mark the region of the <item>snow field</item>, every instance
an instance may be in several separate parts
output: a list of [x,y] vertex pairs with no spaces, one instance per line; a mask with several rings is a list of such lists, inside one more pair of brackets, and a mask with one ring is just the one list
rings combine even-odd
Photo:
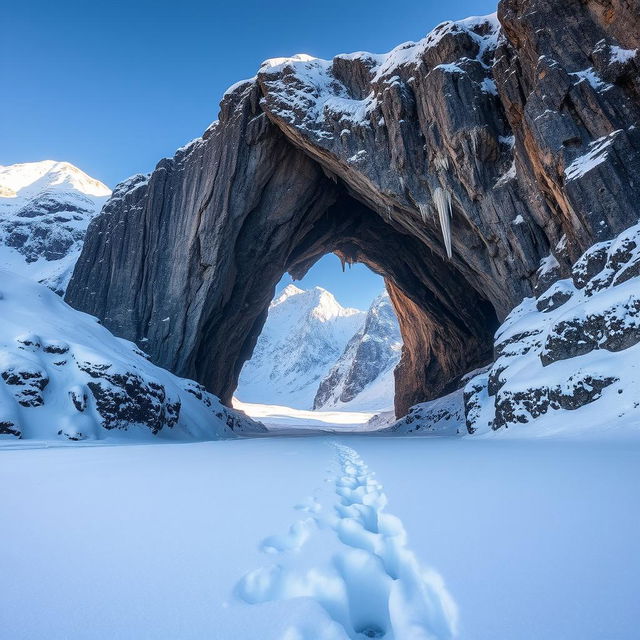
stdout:
[[[404,623],[423,624],[438,638],[442,613],[450,611],[435,575],[441,575],[458,611],[458,637],[468,640],[635,640],[637,636],[637,595],[640,584],[640,557],[633,544],[640,534],[637,488],[640,477],[640,443],[616,438],[588,441],[333,436],[310,438],[274,438],[183,444],[97,446],[69,445],[47,449],[0,449],[0,510],[4,542],[0,547],[0,635],[1,639],[130,640],[294,640],[351,638],[356,630],[400,635]],[[245,577],[256,570],[263,576],[264,588],[249,591],[261,600],[270,592],[275,599],[250,604],[238,594]],[[432,568],[423,591],[413,586],[426,565]],[[330,614],[316,595],[333,604]]]
[[299,570],[295,558],[287,557],[276,564],[272,563],[246,574],[237,587],[238,596],[250,604],[305,597],[312,598],[319,603],[332,622],[313,629],[307,624],[287,629],[287,637],[309,640],[336,638],[346,639],[373,638],[426,640],[433,638],[444,639],[454,637],[457,617],[456,606],[437,573],[421,567],[415,555],[407,546],[407,536],[401,521],[385,511],[387,499],[380,484],[356,451],[348,446],[333,442],[340,469],[332,480],[337,503],[332,511],[324,515],[320,502],[314,496],[298,507],[306,516],[292,524],[287,534],[271,536],[263,541],[261,547],[264,552],[272,554],[289,554],[300,551],[310,540],[316,528],[331,530],[343,546],[321,567]]

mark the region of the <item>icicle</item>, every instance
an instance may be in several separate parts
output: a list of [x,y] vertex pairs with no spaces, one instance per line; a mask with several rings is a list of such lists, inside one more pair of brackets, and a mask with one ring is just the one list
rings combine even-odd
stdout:
[[404,191],[405,187],[405,181],[403,177],[401,176],[399,176],[400,189]]
[[449,158],[446,154],[437,154],[434,159],[434,165],[437,171],[446,171],[450,168]]
[[448,258],[451,259],[452,255],[451,219],[452,211],[452,199],[449,191],[441,187],[437,187],[433,195],[434,203],[438,211],[440,224]]
[[420,203],[419,202],[418,206],[423,223],[427,224],[427,220],[429,215],[429,209],[428,205]]
[[475,129],[472,129],[470,134],[471,144],[471,148],[474,155],[477,155],[477,152],[479,140],[479,129],[477,128],[473,128]]
[[342,255],[337,256],[339,257],[341,264],[343,274],[345,271],[345,257]]
[[389,205],[387,205],[387,217],[389,222],[391,222],[392,218],[392,207]]

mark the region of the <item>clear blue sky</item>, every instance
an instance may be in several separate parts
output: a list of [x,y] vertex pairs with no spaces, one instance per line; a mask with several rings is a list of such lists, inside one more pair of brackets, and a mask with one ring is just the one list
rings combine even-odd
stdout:
[[[382,53],[405,41],[420,39],[440,21],[490,13],[496,9],[497,0],[451,0],[445,2],[426,0],[330,0],[311,2],[294,2],[281,0],[230,2],[183,0],[78,1],[12,0],[3,4],[0,38],[0,75],[4,92],[0,101],[0,164],[52,159],[69,161],[110,186],[134,173],[150,171],[159,160],[198,135],[217,117],[219,99],[227,87],[238,80],[252,76],[265,58],[303,53],[329,58],[338,53],[365,50]],[[354,287],[351,283],[338,298],[351,305]],[[360,300],[376,293],[365,278]],[[325,258],[320,268],[333,263]]]

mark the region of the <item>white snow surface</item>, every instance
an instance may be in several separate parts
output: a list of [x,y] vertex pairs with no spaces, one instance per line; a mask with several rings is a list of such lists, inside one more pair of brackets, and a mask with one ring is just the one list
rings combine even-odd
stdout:
[[236,396],[241,401],[262,404],[286,405],[296,409],[311,409],[319,383],[343,352],[348,342],[361,327],[366,314],[356,309],[342,307],[331,293],[319,287],[306,291],[289,284],[270,305],[268,317],[251,358],[242,369]]
[[568,181],[580,178],[606,160],[609,148],[614,143],[616,136],[622,132],[622,130],[616,130],[610,134],[602,137],[590,143],[588,152],[584,154],[573,161],[565,170],[565,176]]
[[640,535],[637,489],[640,479],[640,443],[604,439],[596,442],[523,441],[357,436],[216,441],[207,443],[120,446],[82,446],[0,451],[0,509],[4,544],[0,545],[0,636],[13,640],[143,640],[362,640],[368,637],[402,640],[461,638],[468,640],[635,640],[637,636],[637,595],[640,588],[640,556],[633,545]]
[[[0,412],[0,428],[4,422],[12,423],[22,429],[22,438],[53,441],[67,438],[108,441],[135,440],[145,441],[158,439],[187,440],[233,437],[234,433],[227,424],[234,424],[237,432],[261,427],[221,405],[218,399],[190,380],[181,379],[149,362],[141,351],[132,343],[114,336],[92,316],[73,309],[51,290],[22,276],[0,269]],[[125,430],[103,428],[103,420],[97,410],[94,395],[86,386],[97,379],[85,370],[88,366],[110,375],[122,375],[131,379],[136,376],[146,384],[162,385],[167,402],[181,402],[178,424],[171,428],[165,427],[155,437],[147,426],[130,423]],[[10,375],[24,372],[48,383],[40,393],[43,403],[39,406],[21,406],[20,400],[34,395],[32,387],[11,384]],[[86,398],[86,408],[78,409],[74,404],[74,398]],[[0,439],[16,440],[14,435],[0,435]],[[105,385],[110,384],[98,376]]]
[[314,430],[332,432],[347,431],[351,432],[372,430],[369,422],[376,412],[347,410],[340,408],[333,410],[303,410],[281,405],[250,403],[242,402],[234,397],[233,406],[265,425],[270,432],[275,433],[293,432]]
[[65,290],[82,247],[84,236],[89,223],[99,211],[111,193],[109,188],[69,163],[48,160],[46,161],[0,166],[0,267],[23,274],[60,292]]

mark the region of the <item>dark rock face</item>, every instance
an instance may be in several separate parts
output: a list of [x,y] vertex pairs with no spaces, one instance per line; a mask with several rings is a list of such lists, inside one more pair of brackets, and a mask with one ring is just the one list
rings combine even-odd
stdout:
[[26,361],[24,362],[17,361],[4,368],[0,371],[0,375],[19,404],[24,407],[37,407],[44,404],[43,391],[49,382],[49,378],[46,371]]
[[[86,383],[96,401],[96,409],[101,418],[102,426],[107,429],[128,429],[131,424],[143,425],[149,428],[154,435],[164,428],[172,428],[177,424],[180,414],[181,404],[178,398],[168,398],[166,390],[163,385],[155,381],[146,379],[134,372],[117,373],[108,371],[113,367],[84,361],[77,361],[78,368],[94,379]],[[80,398],[77,393],[70,393],[70,398],[78,411],[83,411],[87,401]]]
[[[156,363],[200,382],[229,403],[241,368],[255,345],[277,282],[285,270],[299,277],[323,254],[333,251],[347,261],[361,261],[384,276],[400,322],[405,350],[396,372],[396,414],[403,415],[411,405],[454,389],[462,373],[492,360],[492,334],[505,315],[526,296],[545,291],[592,244],[606,241],[636,221],[640,186],[640,88],[636,50],[640,45],[640,10],[626,0],[501,0],[497,22],[491,18],[442,24],[419,43],[403,45],[386,56],[356,54],[325,61],[302,57],[265,62],[255,79],[237,85],[223,97],[219,121],[172,159],[163,159],[149,178],[137,177],[120,186],[91,227],[67,294],[69,303],[101,318],[112,331],[142,345]],[[550,311],[566,302],[560,291],[540,303]],[[553,270],[539,268],[542,259],[553,260]]]

